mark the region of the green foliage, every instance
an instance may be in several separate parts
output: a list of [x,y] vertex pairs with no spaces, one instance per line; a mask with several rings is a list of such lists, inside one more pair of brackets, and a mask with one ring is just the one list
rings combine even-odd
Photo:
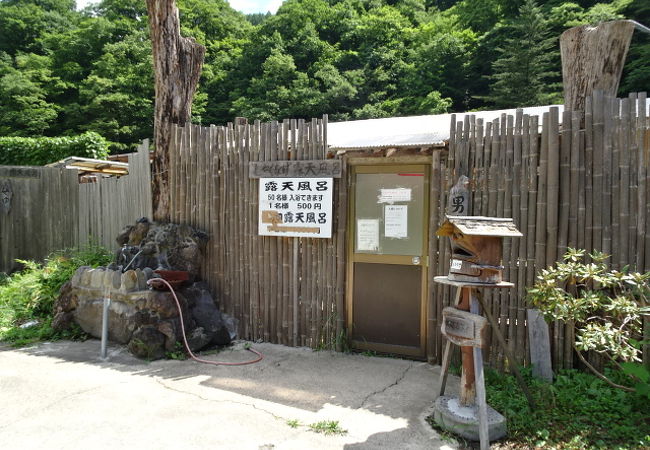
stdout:
[[[486,375],[486,387],[488,404],[506,416],[508,423],[508,437],[503,446],[533,448],[569,448],[576,449],[599,448],[646,448],[650,443],[650,426],[647,422],[650,412],[650,403],[640,395],[619,390],[592,375],[574,370],[560,371],[552,385],[533,379],[529,370],[524,370],[524,375],[537,406],[536,410],[529,411],[525,397],[513,376],[487,370]],[[614,378],[621,374],[607,373]]]
[[324,420],[309,425],[309,429],[314,432],[323,434],[328,435],[342,435],[347,434],[347,430],[341,428],[338,421],[330,420]]
[[298,428],[300,425],[300,421],[296,419],[290,419],[286,421],[286,424],[291,428]]
[[490,88],[489,100],[497,107],[504,108],[514,105],[523,106],[531,106],[548,104],[561,98],[561,87],[556,83],[551,82],[557,75],[553,69],[553,52],[558,46],[558,41],[556,37],[550,37],[549,26],[540,9],[533,0],[526,0],[519,11],[519,15],[506,25],[508,29],[508,35],[502,47],[498,49],[499,56],[492,64],[493,74],[491,78],[493,82]]
[[103,159],[108,155],[108,145],[105,139],[95,132],[87,132],[79,136],[51,138],[47,137],[34,138],[12,137],[0,137],[0,165],[43,165],[54,162],[70,156],[76,156]]
[[[327,113],[333,121],[551,103],[558,100],[560,60],[557,38],[567,27],[624,17],[649,24],[647,1],[538,0],[539,8],[524,0],[284,0],[277,13],[245,15],[233,10],[225,0],[178,0],[182,35],[191,36],[206,47],[205,63],[192,107],[194,123],[223,124],[238,116],[264,120],[317,117]],[[146,3],[141,0],[104,0],[77,12],[72,0],[0,0],[0,136],[70,136],[93,130],[108,139],[110,152],[131,151],[136,143],[153,134],[153,75]],[[650,37],[635,32],[621,84],[621,93],[646,90],[650,80]]]
[[[30,261],[19,261],[26,267],[23,271],[13,274],[0,283],[0,340],[11,342],[15,345],[22,345],[35,341],[68,338],[82,338],[86,335],[78,328],[61,333],[55,332],[51,326],[54,302],[58,297],[61,286],[70,279],[79,266],[99,267],[108,264],[112,259],[110,252],[102,247],[90,246],[77,250],[67,250],[51,253],[43,264]],[[21,328],[21,326],[30,322],[34,325]]]
[[[508,426],[508,436],[502,440],[491,444],[494,449],[547,448],[558,449],[641,449],[650,446],[650,426],[647,421],[650,414],[650,403],[640,395],[619,390],[590,374],[574,370],[561,370],[552,385],[532,377],[529,369],[521,369],[528,388],[536,403],[536,410],[530,411],[527,400],[514,376],[500,373],[490,369],[485,369],[487,403],[506,417]],[[427,420],[433,428],[444,433],[430,416]],[[615,379],[621,373],[607,373]]]
[[565,255],[562,262],[541,272],[538,276],[534,287],[528,290],[528,299],[531,304],[541,310],[547,320],[557,320],[576,324],[576,339],[575,346],[578,351],[593,351],[607,355],[613,361],[639,362],[641,354],[639,346],[634,344],[642,337],[642,315],[650,315],[650,307],[647,296],[650,292],[650,273],[629,272],[626,268],[621,271],[610,270],[605,262],[608,256],[598,252],[589,254],[590,262],[585,262],[585,250],[569,249]]
[[177,341],[174,346],[174,350],[165,353],[165,358],[175,360],[187,360],[188,356],[184,347],[182,343]]

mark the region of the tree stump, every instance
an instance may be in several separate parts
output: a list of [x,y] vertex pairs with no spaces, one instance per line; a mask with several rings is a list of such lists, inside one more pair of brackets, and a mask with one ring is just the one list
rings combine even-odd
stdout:
[[602,90],[615,96],[618,88],[624,63],[635,26],[633,22],[621,20],[602,23],[596,26],[586,25],[572,28],[561,34],[560,41],[564,95],[564,106],[566,110],[576,111],[585,109],[585,98],[595,90]]

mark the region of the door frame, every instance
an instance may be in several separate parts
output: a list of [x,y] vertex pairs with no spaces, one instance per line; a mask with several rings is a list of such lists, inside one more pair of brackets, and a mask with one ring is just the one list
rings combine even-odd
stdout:
[[[349,167],[348,176],[348,209],[346,229],[346,287],[345,292],[346,324],[347,336],[352,347],[356,349],[395,354],[421,359],[426,359],[427,351],[427,343],[428,285],[429,251],[429,236],[430,182],[432,158],[428,156],[419,156],[384,158],[372,157],[349,158],[347,162]],[[365,254],[354,256],[355,232],[356,180],[356,173],[394,173],[397,168],[407,170],[415,168],[423,168],[424,180],[423,192],[425,196],[423,200],[423,246],[420,266],[422,271],[421,282],[420,309],[420,345],[419,350],[409,346],[352,341],[353,312],[354,266],[355,262],[377,262],[369,260]],[[400,255],[386,255],[384,264],[396,263],[403,264],[413,257]],[[373,171],[367,171],[370,166]]]

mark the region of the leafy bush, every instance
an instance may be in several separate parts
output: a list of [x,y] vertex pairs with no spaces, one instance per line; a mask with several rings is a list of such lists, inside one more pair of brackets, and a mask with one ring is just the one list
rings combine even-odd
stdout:
[[64,137],[40,137],[36,138],[16,137],[0,137],[0,165],[31,165],[40,166],[55,162],[70,156],[85,157],[99,159],[104,159],[108,154],[108,142],[101,136],[94,132],[87,132],[78,136]]
[[[0,284],[0,340],[11,342],[16,346],[39,340],[47,340],[82,337],[83,334],[79,328],[70,332],[56,333],[51,327],[54,303],[58,296],[61,286],[70,279],[78,267],[83,266],[98,267],[110,263],[112,256],[108,250],[97,246],[90,246],[82,249],[66,250],[52,253],[43,264],[30,261],[19,261],[26,266],[23,271],[10,276]],[[24,328],[20,326],[31,322],[35,324]]]
[[[528,301],[541,310],[547,320],[558,320],[575,325],[575,350],[582,362],[593,372],[605,380],[610,381],[586,360],[581,352],[592,351],[605,355],[611,363],[635,383],[635,389],[650,397],[647,373],[641,365],[642,316],[650,314],[648,299],[650,292],[650,273],[629,272],[626,266],[621,271],[610,270],[605,262],[607,255],[594,251],[589,256],[593,262],[585,263],[585,250],[569,249],[563,258],[563,262],[542,271],[538,276],[534,287],[528,290]],[[623,385],[615,386],[627,390],[633,389]]]
[[[521,368],[523,376],[536,405],[535,410],[530,411],[526,398],[515,377],[487,368],[485,372],[487,403],[507,418],[508,436],[500,441],[492,442],[490,448],[494,450],[504,450],[540,448],[557,449],[645,449],[650,445],[650,403],[642,396],[634,392],[628,392],[615,388],[591,374],[572,369],[559,371],[554,382],[550,384],[532,377],[530,368]],[[442,436],[461,440],[461,448],[478,448],[475,444],[463,441],[440,428],[431,416],[427,420]],[[620,382],[621,373],[607,370],[607,375]]]
[[[488,403],[508,418],[508,441],[517,443],[525,448],[646,448],[650,443],[650,424],[646,421],[650,414],[650,406],[643,396],[614,388],[593,375],[575,370],[564,370],[559,372],[553,384],[549,384],[533,379],[529,370],[525,370],[525,377],[538,408],[532,412],[528,409],[526,400],[514,377],[491,371],[486,373]],[[615,380],[622,375],[608,370],[607,375]]]

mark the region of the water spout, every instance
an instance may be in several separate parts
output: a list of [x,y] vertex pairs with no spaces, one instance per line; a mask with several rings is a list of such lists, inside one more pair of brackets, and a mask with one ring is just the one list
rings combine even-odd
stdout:
[[126,272],[131,265],[135,260],[143,251],[143,249],[140,249],[132,258],[128,263],[122,270],[123,273]]

